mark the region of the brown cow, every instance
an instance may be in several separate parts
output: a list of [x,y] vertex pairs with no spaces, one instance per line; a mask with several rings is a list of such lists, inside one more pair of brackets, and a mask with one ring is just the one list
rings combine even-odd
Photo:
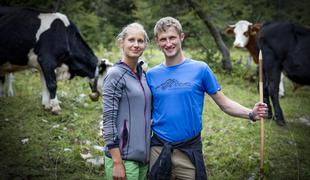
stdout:
[[[258,50],[257,45],[256,36],[260,29],[261,29],[262,25],[263,24],[259,23],[254,24],[244,20],[240,20],[236,24],[232,25],[228,25],[230,26],[225,29],[226,34],[230,35],[234,34],[235,36],[235,40],[233,44],[234,47],[239,48],[245,48],[249,51],[251,56],[252,56],[255,63],[258,64]],[[282,72],[281,75],[281,80],[279,86],[279,96],[282,97],[284,96],[284,91],[285,93],[284,86],[283,82],[284,80],[284,76]],[[297,87],[297,83],[295,87],[294,85],[294,90],[296,90],[298,86]]]

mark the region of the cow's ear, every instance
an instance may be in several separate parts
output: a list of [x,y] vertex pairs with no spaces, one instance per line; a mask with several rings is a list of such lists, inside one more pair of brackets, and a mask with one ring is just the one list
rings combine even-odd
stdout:
[[226,27],[225,32],[224,30],[225,34],[230,35],[234,34],[234,30],[235,26],[233,25],[228,25],[230,26]]
[[253,25],[248,26],[250,27],[250,35],[254,36],[258,33],[261,28],[262,24],[261,23],[257,23]]
[[100,59],[98,63],[99,73],[99,74],[103,74],[106,70],[107,68],[112,66],[113,64],[107,59]]

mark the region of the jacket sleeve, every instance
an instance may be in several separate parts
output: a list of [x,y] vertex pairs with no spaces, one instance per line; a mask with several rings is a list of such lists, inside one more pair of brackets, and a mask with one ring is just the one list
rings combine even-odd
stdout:
[[119,147],[119,140],[117,126],[117,119],[120,100],[122,96],[123,83],[122,78],[122,74],[114,69],[111,69],[108,73],[104,80],[103,87],[103,95],[102,99],[103,109],[103,117],[102,115],[103,123],[103,127],[104,135],[103,135],[107,148],[110,149],[115,147]]

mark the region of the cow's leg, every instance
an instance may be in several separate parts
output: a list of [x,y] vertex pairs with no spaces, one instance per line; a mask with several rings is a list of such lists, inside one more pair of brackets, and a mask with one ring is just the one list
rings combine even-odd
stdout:
[[50,96],[46,83],[43,72],[40,69],[40,76],[42,88],[42,105],[43,105],[45,109],[51,109],[51,107],[49,103],[50,101]]
[[8,96],[13,96],[14,95],[13,86],[13,73],[9,73],[7,76],[8,91]]
[[46,56],[39,58],[39,62],[41,67],[42,72],[44,76],[44,80],[48,91],[50,100],[47,106],[45,107],[50,108],[51,108],[51,112],[54,114],[59,114],[61,110],[60,105],[59,107],[59,102],[56,96],[57,84],[55,71],[56,64],[51,63],[56,61],[55,60],[55,59],[49,56],[44,55]]
[[0,76],[0,97],[3,97],[4,95],[3,90],[4,92],[4,88],[5,76]]
[[[261,44],[263,56],[263,61],[264,89],[264,99],[267,103],[269,101],[269,97],[271,97],[272,104],[274,109],[275,119],[277,123],[277,124],[282,125],[284,124],[284,119],[281,107],[280,108],[279,97],[279,87],[281,72],[281,67],[280,62],[276,57],[272,49],[270,49],[268,45],[263,43],[265,42],[261,40]],[[268,104],[269,112],[271,112],[271,108]]]
[[[265,77],[267,76],[263,76],[263,102],[267,104],[268,110],[268,114],[267,118],[270,119],[272,119],[273,115],[272,110],[272,108],[269,97],[270,97],[268,89],[268,78]],[[259,68],[257,65],[257,69],[256,73],[258,73],[255,75],[259,76]],[[263,74],[266,74],[266,72],[263,72]],[[259,83],[257,87],[258,87],[259,90]]]
[[269,91],[271,96],[271,98],[275,113],[275,119],[278,125],[284,125],[285,123],[283,114],[282,110],[280,106],[279,97],[279,85],[281,76],[281,72],[280,68],[276,68],[275,66],[270,74],[271,74],[270,79]]
[[268,87],[267,81],[265,78],[263,85],[263,100],[265,104],[266,102],[268,109],[268,114],[267,118],[270,119],[272,119],[273,115],[272,107],[270,101],[269,96],[270,98]]
[[281,75],[279,87],[279,97],[284,97],[285,92],[284,85],[284,75],[282,71]]

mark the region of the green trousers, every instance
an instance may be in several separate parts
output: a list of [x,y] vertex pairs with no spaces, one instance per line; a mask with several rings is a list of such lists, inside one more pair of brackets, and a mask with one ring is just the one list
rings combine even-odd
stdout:
[[[137,162],[133,161],[123,160],[126,171],[126,179],[129,180],[145,180],[147,179],[148,167],[149,166],[148,164],[144,164]],[[110,158],[106,156],[105,157],[105,175],[107,180],[113,180],[113,160]]]

